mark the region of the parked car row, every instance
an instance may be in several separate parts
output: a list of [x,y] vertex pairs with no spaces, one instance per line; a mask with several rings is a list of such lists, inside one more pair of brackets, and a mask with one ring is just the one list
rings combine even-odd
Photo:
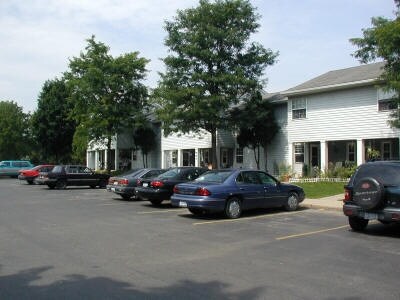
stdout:
[[155,206],[159,206],[163,201],[170,200],[172,206],[186,208],[195,215],[210,213],[221,212],[228,218],[239,218],[244,210],[259,208],[282,207],[289,211],[296,210],[305,197],[303,189],[295,185],[282,183],[266,172],[256,170],[234,169],[210,170],[198,167],[176,167],[168,169],[146,168],[132,170],[119,176],[111,176],[107,174],[97,173],[83,165],[40,165],[28,170],[20,170],[19,180],[25,180],[30,184],[34,183],[46,185],[51,189],[64,189],[68,186],[84,186],[105,188],[110,192],[117,194],[124,200],[139,199],[148,201]]

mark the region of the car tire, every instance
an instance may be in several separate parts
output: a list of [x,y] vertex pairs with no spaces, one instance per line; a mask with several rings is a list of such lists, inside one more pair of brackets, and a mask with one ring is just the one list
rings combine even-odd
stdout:
[[33,183],[33,180],[27,180],[27,181],[29,185],[33,185],[34,181]]
[[90,188],[94,189],[95,187],[96,189],[96,185],[90,185]]
[[59,179],[56,183],[57,190],[58,189],[66,189],[67,185],[67,181],[62,179],[60,181]]
[[355,231],[363,231],[367,226],[369,221],[370,220],[361,218],[354,216],[349,216],[348,219],[350,227]]
[[100,180],[99,184],[99,188],[106,188],[107,182],[106,180]]
[[54,189],[55,188],[55,184],[47,184],[49,189]]
[[285,204],[284,207],[286,211],[294,211],[298,209],[299,203],[299,198],[298,194],[294,192],[290,192],[288,196]]
[[150,199],[149,201],[151,202],[153,206],[160,206],[163,200],[155,199]]
[[239,218],[242,212],[242,207],[241,202],[238,198],[234,197],[229,199],[228,200],[225,207],[225,213],[226,217],[230,219],[234,219]]
[[126,194],[121,194],[119,195],[123,198],[122,199],[127,201],[131,199],[131,196]]
[[206,212],[202,209],[196,208],[188,208],[188,209],[192,214],[197,216],[202,215]]
[[371,177],[366,177],[361,179],[354,185],[353,190],[353,201],[362,208],[367,210],[372,209],[378,207],[382,204],[382,200],[384,193],[384,187],[375,179]]

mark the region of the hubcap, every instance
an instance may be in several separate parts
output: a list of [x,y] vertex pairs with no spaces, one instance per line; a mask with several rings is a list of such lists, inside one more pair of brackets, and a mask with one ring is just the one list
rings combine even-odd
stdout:
[[240,213],[240,206],[238,202],[239,201],[232,201],[229,206],[229,211],[231,215],[235,217],[239,215]]
[[288,200],[288,204],[290,208],[296,208],[297,204],[297,199],[294,195],[290,195],[292,196],[289,196]]

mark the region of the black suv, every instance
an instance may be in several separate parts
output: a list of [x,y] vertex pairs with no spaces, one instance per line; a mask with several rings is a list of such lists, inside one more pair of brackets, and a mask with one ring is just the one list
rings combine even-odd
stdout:
[[351,228],[356,231],[361,231],[365,229],[368,224],[369,220],[377,220],[385,224],[395,222],[400,222],[400,161],[377,161],[370,162],[360,165],[350,179],[348,184],[345,187],[345,196],[343,210],[344,214],[348,217]]

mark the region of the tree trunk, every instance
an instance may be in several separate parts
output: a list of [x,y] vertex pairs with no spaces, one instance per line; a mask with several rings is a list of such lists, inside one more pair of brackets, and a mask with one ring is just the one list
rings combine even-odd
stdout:
[[111,169],[111,160],[110,162],[111,154],[111,136],[108,136],[107,139],[107,158],[106,169],[107,173],[110,173]]

